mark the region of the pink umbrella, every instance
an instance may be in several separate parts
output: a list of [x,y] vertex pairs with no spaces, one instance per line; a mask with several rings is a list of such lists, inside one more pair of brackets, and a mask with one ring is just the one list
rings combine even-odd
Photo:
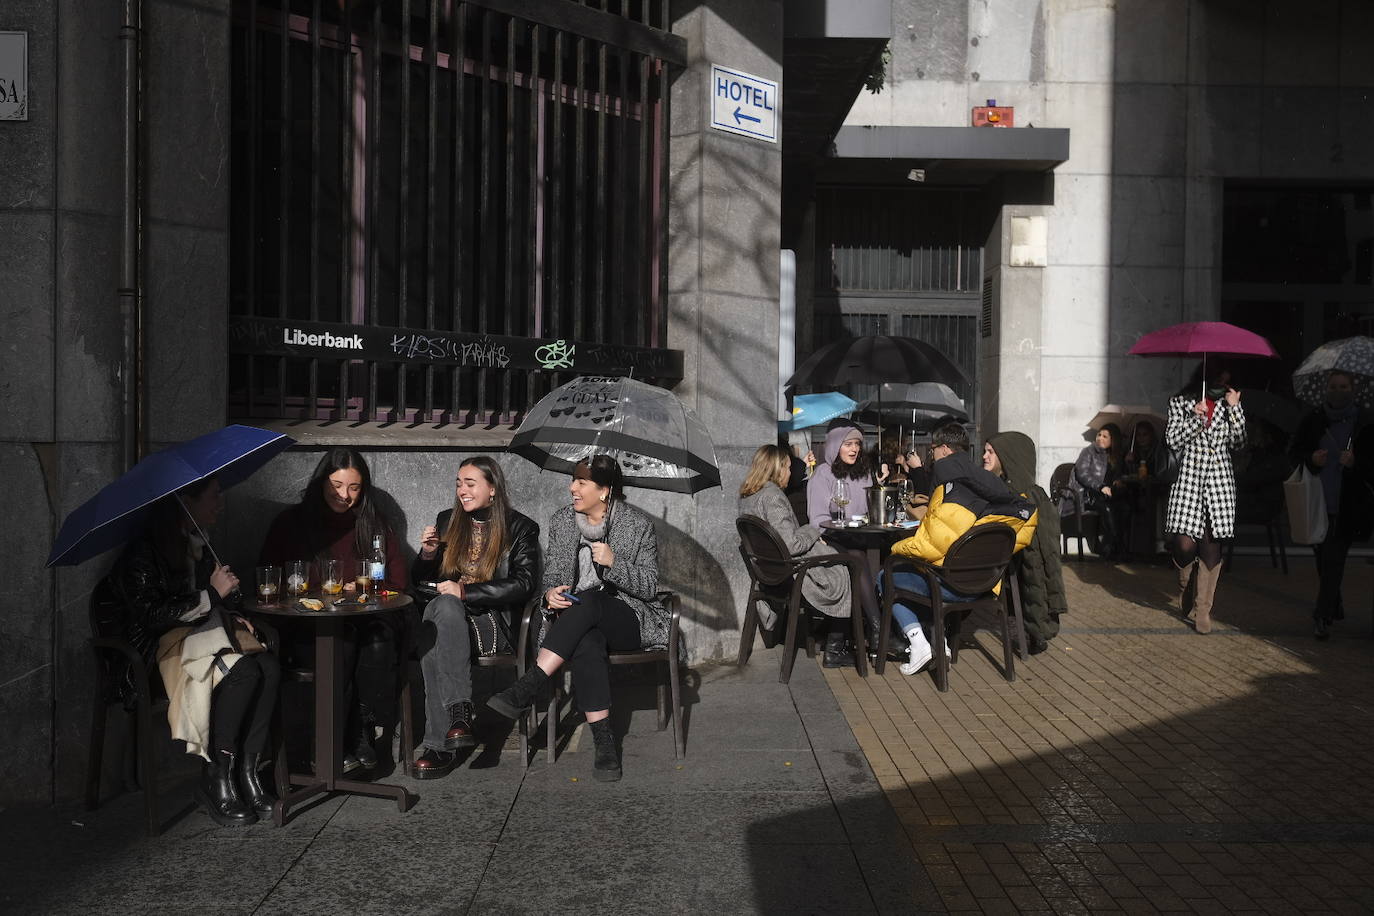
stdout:
[[1279,358],[1277,353],[1267,339],[1258,334],[1225,322],[1190,322],[1170,326],[1142,336],[1128,352],[1132,355],[1171,357],[1203,356],[1203,383],[1205,392],[1206,378],[1205,365],[1207,356]]

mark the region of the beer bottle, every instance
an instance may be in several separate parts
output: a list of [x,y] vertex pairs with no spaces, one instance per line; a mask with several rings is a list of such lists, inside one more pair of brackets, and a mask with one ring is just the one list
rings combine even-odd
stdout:
[[374,594],[380,594],[386,570],[386,558],[381,534],[376,534],[373,538],[372,552],[369,562],[369,571],[372,581]]

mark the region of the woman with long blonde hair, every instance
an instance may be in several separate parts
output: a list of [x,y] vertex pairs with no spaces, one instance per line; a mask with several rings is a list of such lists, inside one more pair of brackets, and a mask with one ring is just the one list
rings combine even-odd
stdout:
[[501,466],[485,455],[465,459],[458,469],[453,506],[439,513],[434,524],[422,530],[420,551],[412,567],[412,578],[420,588],[435,594],[425,607],[419,644],[426,697],[426,729],[423,754],[416,762],[412,774],[419,779],[441,778],[452,770],[457,763],[457,751],[476,746],[472,697],[471,660],[474,651],[487,656],[510,647],[510,612],[518,612],[534,592],[539,573],[538,525],[510,507]]
[[[836,550],[822,541],[820,530],[812,525],[800,525],[784,491],[790,480],[791,470],[790,454],[777,445],[764,445],[757,449],[739,492],[739,514],[756,516],[769,524],[778,534],[791,556],[803,558],[836,554]],[[806,602],[828,617],[846,619],[852,614],[851,580],[844,567],[835,566],[809,569],[803,578],[802,595]],[[823,663],[828,667],[845,667],[851,660],[846,650],[845,626],[833,625],[828,635]],[[767,631],[775,624],[775,615],[764,603],[759,608],[760,622]]]

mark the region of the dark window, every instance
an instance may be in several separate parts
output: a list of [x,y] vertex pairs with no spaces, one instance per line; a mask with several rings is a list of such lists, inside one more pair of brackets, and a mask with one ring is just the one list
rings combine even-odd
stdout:
[[[235,7],[232,177],[230,414],[235,416],[439,422],[510,421],[563,377],[547,364],[509,359],[513,339],[555,340],[600,346],[601,360],[632,371],[643,351],[665,348],[667,63],[654,49],[666,26],[667,0],[586,5],[569,0],[513,3],[502,0],[237,0]],[[259,343],[286,322],[312,322],[312,330],[395,329],[394,356],[264,353]],[[636,377],[665,377],[652,360]]]

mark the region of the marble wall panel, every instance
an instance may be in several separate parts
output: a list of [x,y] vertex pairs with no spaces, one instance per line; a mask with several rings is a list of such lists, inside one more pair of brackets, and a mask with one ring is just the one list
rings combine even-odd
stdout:
[[57,201],[59,207],[114,216],[119,214],[121,205],[124,122],[123,79],[124,41],[119,37],[125,5],[117,0],[60,0],[58,21],[61,50],[57,83],[61,101],[56,113],[60,140],[56,148]]
[[8,486],[7,501],[13,518],[26,522],[25,536],[7,538],[7,561],[13,570],[12,593],[25,598],[0,617],[0,670],[6,671],[0,687],[0,728],[8,738],[0,748],[0,805],[49,802],[52,791],[51,773],[44,767],[35,767],[33,762],[49,760],[51,753],[52,725],[51,718],[53,681],[51,604],[53,576],[44,568],[56,520],[41,456],[32,444],[20,442],[0,442],[0,475]]
[[890,93],[891,113],[889,119],[882,123],[898,125],[939,126],[968,126],[971,114],[967,106],[967,91],[964,84],[945,80],[906,80],[884,90],[884,96]]
[[1184,169],[1188,120],[1186,88],[1180,85],[1150,85],[1118,84],[1115,89],[1113,105],[1113,144],[1112,171],[1117,175],[1181,175]]
[[1308,175],[1325,175],[1345,152],[1340,142],[1339,125],[1341,121],[1339,94],[1325,88],[1278,87],[1265,90],[1260,118],[1263,122],[1261,172],[1264,177],[1286,179]]
[[1040,3],[1029,4],[1013,0],[988,0],[968,5],[968,47],[966,68],[969,80],[1015,83],[1028,83],[1043,79],[1045,30],[1044,9]]
[[1266,5],[1263,82],[1267,85],[1282,86],[1334,86],[1340,82],[1340,36],[1342,29],[1341,0],[1303,0],[1303,2],[1271,2]]
[[1106,83],[1114,78],[1114,62],[1111,50],[1115,33],[1115,0],[1044,0],[1046,26],[1046,80],[1051,81]]
[[55,400],[57,438],[70,441],[117,441],[122,429],[122,373],[124,320],[117,292],[119,284],[119,223],[115,217],[61,211],[58,217],[57,323],[54,343],[57,390]]
[[3,165],[4,180],[0,184],[0,208],[43,209],[54,207],[55,197],[55,165],[52,154],[57,130],[57,65],[58,53],[57,12],[51,0],[7,0],[2,11],[4,17],[0,24],[7,31],[28,32],[28,121],[3,122],[0,134],[0,161]]
[[53,399],[54,363],[54,217],[50,211],[0,210],[0,278],[4,278],[3,309],[7,327],[0,354],[0,439],[11,441],[52,441],[54,437]]
[[1105,352],[1114,355],[1126,354],[1142,334],[1186,320],[1183,303],[1182,272],[1172,267],[1113,267],[1111,274],[1111,316]]
[[1109,328],[1109,305],[1111,269],[1105,266],[1067,266],[1053,265],[1043,270],[1043,302],[1041,312],[1042,351],[1047,357],[1086,356],[1103,352]]
[[145,229],[146,264],[145,307],[148,323],[146,338],[148,391],[149,439],[158,442],[182,441],[222,426],[225,421],[227,355],[225,347],[228,285],[227,233],[154,223]]
[[1113,113],[1115,101],[1113,86],[1105,83],[1052,82],[1045,85],[1045,126],[1070,129],[1070,159],[1056,168],[1056,175],[1085,174],[1106,174],[1113,170]]
[[889,67],[889,77],[899,83],[911,80],[938,80],[961,81],[967,78],[967,51],[969,47],[969,13],[967,0],[892,0],[892,61]]
[[1079,266],[1109,264],[1112,187],[1108,176],[1056,175],[1054,206],[1050,212],[1048,263],[1054,265]]
[[1252,86],[1211,86],[1190,87],[1189,129],[1192,152],[1190,173],[1235,177],[1255,177],[1261,174],[1264,89]]
[[1113,44],[1114,74],[1117,83],[1183,83],[1187,77],[1187,43],[1178,39],[1187,33],[1190,0],[1119,0],[1116,4],[1115,37]]
[[1341,5],[1338,38],[1340,45],[1339,71],[1343,85],[1349,87],[1374,87],[1374,54],[1370,54],[1369,37],[1374,34],[1374,5],[1356,0],[1347,0]]
[[152,0],[144,5],[146,91],[144,95],[146,212],[149,218],[192,226],[228,228],[230,101],[230,33],[226,2],[195,7],[168,0]]
[[1194,3],[1189,6],[1188,40],[1189,81],[1195,84],[1260,86],[1263,82],[1265,38],[1265,21],[1252,0],[1210,0],[1206,3]]
[[1184,262],[1185,208],[1185,181],[1180,178],[1127,177],[1117,176],[1112,182],[1112,236],[1111,263],[1115,266],[1181,266]]

